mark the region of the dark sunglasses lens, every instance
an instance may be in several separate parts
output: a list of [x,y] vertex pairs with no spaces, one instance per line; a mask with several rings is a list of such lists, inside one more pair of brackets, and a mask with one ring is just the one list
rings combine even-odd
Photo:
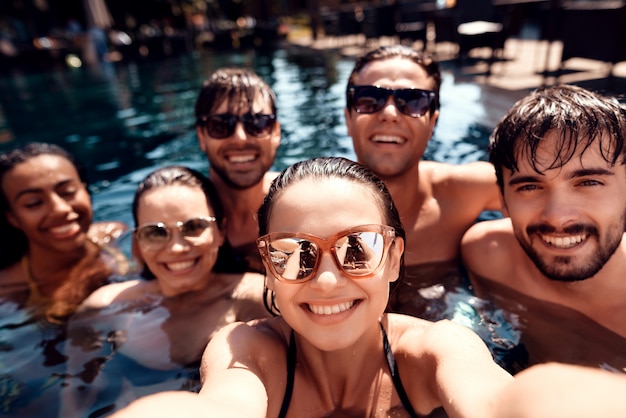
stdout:
[[212,116],[207,119],[204,125],[209,135],[214,138],[219,139],[227,138],[233,134],[236,121],[232,116],[228,115],[215,115],[217,116]]
[[302,280],[308,278],[313,272],[315,268],[319,251],[316,245],[312,242],[304,239],[296,238],[284,238],[273,241],[269,243],[269,257],[272,268],[277,275],[286,280]]
[[398,109],[405,114],[412,117],[421,117],[429,110],[432,99],[428,92],[420,90],[408,89],[404,89],[402,90],[397,90],[395,94],[395,102]]
[[166,227],[158,225],[148,225],[138,230],[137,236],[139,241],[143,241],[149,243],[161,243],[167,241],[168,237],[168,231]]
[[247,133],[253,136],[259,137],[264,136],[269,134],[272,129],[274,125],[275,119],[270,115],[259,114],[257,115],[246,115],[244,118],[244,127]]
[[384,105],[389,95],[388,91],[372,86],[359,86],[354,89],[353,106],[354,110],[358,113],[368,114],[380,111]]
[[198,218],[196,219],[191,219],[185,222],[182,227],[182,233],[184,237],[198,237],[201,235],[210,227],[211,223],[205,219]]
[[355,276],[363,276],[372,273],[380,264],[384,250],[384,238],[382,234],[375,232],[354,232],[338,239],[335,244],[335,251],[339,262],[343,269],[348,275]]

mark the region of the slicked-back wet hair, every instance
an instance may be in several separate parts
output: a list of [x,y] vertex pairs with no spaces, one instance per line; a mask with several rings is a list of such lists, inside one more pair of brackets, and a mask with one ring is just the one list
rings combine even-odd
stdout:
[[520,161],[525,160],[539,174],[543,174],[536,157],[537,150],[548,133],[554,131],[556,140],[554,160],[547,165],[548,169],[562,167],[578,153],[583,152],[591,147],[597,147],[604,159],[611,164],[625,164],[626,108],[614,98],[604,96],[574,85],[559,85],[536,90],[514,104],[505,116],[500,120],[490,138],[489,151],[489,159],[494,164],[499,186],[503,191],[503,168],[516,172]]
[[77,163],[72,155],[67,151],[59,146],[48,143],[31,142],[19,146],[0,154],[0,269],[3,269],[19,261],[28,250],[28,241],[26,236],[20,229],[16,228],[8,222],[5,213],[10,210],[10,205],[8,199],[1,186],[5,174],[18,165],[26,162],[33,158],[44,155],[55,155],[63,158],[69,161],[76,169],[81,182],[87,184],[86,171]]
[[[291,186],[305,180],[323,181],[333,179],[340,179],[353,182],[369,190],[379,206],[383,215],[385,224],[394,228],[397,237],[401,237],[406,242],[405,231],[401,222],[400,216],[391,196],[383,181],[375,175],[372,171],[360,164],[341,157],[321,157],[298,162],[288,167],[275,178],[258,212],[259,234],[264,236],[269,230],[269,221],[274,204],[287,189]],[[279,312],[274,303],[274,295],[265,287],[265,305],[270,313],[275,314]],[[399,278],[395,283],[400,282],[404,274],[404,255],[401,256]]]
[[271,107],[271,113],[276,115],[276,97],[274,92],[265,81],[253,71],[245,68],[227,67],[215,71],[203,84],[196,101],[195,106],[195,113],[196,119],[206,115],[214,114],[216,109],[224,102],[228,102],[228,112],[235,114],[239,113],[241,107],[244,106],[251,110],[253,109],[253,104],[262,98],[264,103],[269,103]]
[[[204,175],[198,171],[184,166],[173,165],[160,168],[149,174],[138,186],[135,193],[132,205],[132,211],[135,228],[138,226],[138,208],[141,198],[146,192],[168,186],[183,186],[191,188],[198,188],[203,192],[206,198],[208,207],[212,208],[218,228],[222,229],[224,217],[224,210],[220,199],[214,184]],[[142,277],[149,279],[155,279],[154,275],[145,264],[142,273]],[[182,206],[186,202],[180,202]]]
[[430,114],[431,114],[440,107],[440,90],[442,79],[438,62],[428,53],[424,51],[419,51],[404,45],[397,44],[391,45],[381,46],[364,54],[357,59],[348,80],[346,91],[346,102],[348,110],[352,112],[351,105],[351,98],[349,92],[351,86],[358,85],[357,78],[362,69],[368,64],[372,62],[395,58],[403,58],[412,61],[421,67],[434,82],[434,86],[433,90],[436,94],[435,99],[431,105]]

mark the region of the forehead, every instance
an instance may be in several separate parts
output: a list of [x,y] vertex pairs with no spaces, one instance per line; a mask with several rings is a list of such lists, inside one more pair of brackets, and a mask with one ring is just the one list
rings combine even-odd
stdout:
[[237,98],[229,101],[227,98],[216,103],[213,113],[221,114],[233,112],[238,114],[253,113],[272,113],[271,103],[263,97],[260,91],[254,99],[252,109],[249,109],[248,100],[243,94]]
[[434,81],[420,65],[409,59],[401,57],[394,57],[381,60],[373,61],[365,65],[357,75],[356,80],[356,84],[365,85],[375,85],[383,87],[396,88],[420,88],[429,89],[434,88]]
[[609,141],[604,137],[595,138],[586,148],[587,141],[577,141],[575,150],[569,149],[567,141],[564,142],[557,131],[553,130],[547,133],[533,153],[527,148],[521,148],[516,151],[516,156],[518,172],[512,173],[508,170],[510,176],[514,177],[520,175],[538,175],[537,170],[541,173],[549,176],[567,175],[574,170],[600,169],[613,171],[621,169],[626,170],[619,159],[615,167],[607,160],[613,155],[613,151],[609,146]]
[[212,208],[210,208],[206,197],[201,188],[197,187],[191,187],[184,185],[168,185],[148,190],[139,198],[137,209],[137,213],[138,223],[157,222],[165,222],[163,223],[182,221],[192,217],[212,215]]
[[75,167],[70,161],[63,157],[56,155],[42,155],[33,157],[22,163],[16,165],[3,176],[2,183],[3,190],[9,195],[8,189],[41,188],[45,188],[52,187],[62,181],[73,180],[80,182],[79,176]]
[[337,178],[320,180],[307,179],[291,185],[284,190],[275,201],[270,214],[269,225],[270,232],[304,232],[324,237],[332,235],[339,231],[356,226],[368,224],[385,224],[384,213],[379,201],[374,195],[372,189],[354,181]]

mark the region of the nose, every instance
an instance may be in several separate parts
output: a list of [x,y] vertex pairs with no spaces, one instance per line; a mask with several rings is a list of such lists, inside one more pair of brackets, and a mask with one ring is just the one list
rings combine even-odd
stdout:
[[51,212],[60,213],[68,213],[73,211],[71,204],[67,200],[55,193],[53,193],[51,197]]
[[234,132],[233,133],[232,138],[238,140],[247,140],[247,135],[244,128],[242,121],[238,121],[235,126]]
[[190,244],[186,240],[180,231],[176,229],[170,231],[169,242],[168,240],[167,247],[168,251],[173,252],[185,252],[190,248]]
[[546,192],[542,203],[541,214],[541,220],[544,222],[557,228],[562,228],[574,222],[578,219],[578,214],[577,203],[572,194],[563,190],[553,189]]
[[382,108],[379,113],[379,117],[383,120],[395,120],[398,118],[399,112],[395,104],[394,97],[390,95]]
[[348,278],[345,277],[339,270],[333,259],[333,255],[326,252],[322,254],[316,275],[310,282],[311,286],[325,292],[329,292],[337,287],[341,287],[346,285]]

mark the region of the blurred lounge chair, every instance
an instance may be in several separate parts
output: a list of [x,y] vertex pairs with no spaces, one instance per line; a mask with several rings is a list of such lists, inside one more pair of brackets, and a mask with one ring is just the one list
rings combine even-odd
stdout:
[[504,24],[503,18],[491,0],[457,0],[456,5],[449,9],[445,9],[435,14],[435,20],[436,42],[442,42],[446,41],[456,43],[458,47],[457,63],[462,64],[468,57],[471,50],[478,48],[489,48],[491,53],[487,60],[489,64],[487,74],[491,74],[491,65],[499,55],[502,56],[507,35],[507,28]]
[[619,62],[626,61],[626,1],[616,0],[603,1],[593,0],[570,0],[562,2],[555,20],[558,24],[555,37],[562,42],[563,46],[560,64],[557,74],[557,79],[563,74],[568,60],[575,58],[584,58],[606,62],[609,69],[609,75],[613,74],[613,65]]

